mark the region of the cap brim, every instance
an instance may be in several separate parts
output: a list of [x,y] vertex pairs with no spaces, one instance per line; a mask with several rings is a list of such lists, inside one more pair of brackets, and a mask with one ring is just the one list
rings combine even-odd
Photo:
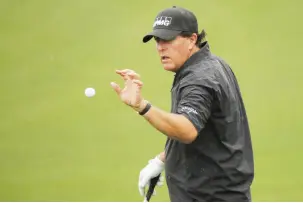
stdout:
[[143,42],[145,43],[147,42],[154,37],[157,37],[164,40],[172,40],[178,36],[182,31],[171,30],[163,29],[156,29],[154,30],[145,36],[143,38]]

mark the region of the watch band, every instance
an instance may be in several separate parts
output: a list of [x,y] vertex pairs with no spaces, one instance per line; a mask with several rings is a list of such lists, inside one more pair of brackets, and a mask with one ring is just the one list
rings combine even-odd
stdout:
[[149,103],[148,102],[146,106],[140,113],[139,111],[139,115],[143,115],[147,113],[150,109],[151,108],[151,104]]

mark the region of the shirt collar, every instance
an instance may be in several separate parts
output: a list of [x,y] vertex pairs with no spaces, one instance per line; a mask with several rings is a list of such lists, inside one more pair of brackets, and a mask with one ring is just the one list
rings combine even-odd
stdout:
[[176,73],[175,75],[175,79],[176,79],[183,76],[185,72],[187,72],[190,66],[197,63],[203,59],[206,58],[211,55],[209,45],[207,41],[201,45],[200,50],[195,53],[191,56],[190,56],[188,60],[187,59],[183,65],[182,65]]

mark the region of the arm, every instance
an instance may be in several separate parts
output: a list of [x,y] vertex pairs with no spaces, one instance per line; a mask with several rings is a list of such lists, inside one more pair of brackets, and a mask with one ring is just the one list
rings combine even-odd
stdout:
[[[155,128],[169,137],[180,141],[184,143],[190,143],[195,140],[198,134],[197,130],[190,120],[183,115],[181,114],[168,113],[160,109],[153,106],[152,106],[149,111],[145,114],[143,115],[146,120]],[[144,101],[145,105],[140,105],[145,107],[147,103],[147,101]]]
[[[210,116],[213,97],[212,96],[211,89],[203,85],[191,84],[187,84],[182,87],[180,91],[180,95],[181,99],[178,103],[178,105],[176,113],[168,113],[158,108],[152,106],[146,114],[144,114],[144,118],[155,128],[169,137],[180,141],[184,143],[188,144],[194,141],[197,137],[199,132],[204,128],[207,121]],[[142,101],[139,111],[144,109],[148,101]]]
[[[180,91],[180,100],[178,104],[176,113],[169,113],[153,106],[145,112],[144,117],[152,126],[172,139],[176,139],[184,143],[190,143],[194,141],[198,135],[198,134],[204,127],[210,115],[212,100],[213,100],[211,88],[204,84],[205,83],[204,78],[188,78],[188,81],[181,86]],[[148,102],[144,100],[141,94],[141,90],[143,85],[143,82],[139,80],[139,75],[133,71],[129,70],[125,70],[116,72],[125,79],[125,86],[123,90],[115,83],[110,83],[123,102],[138,112],[142,112],[146,107]]]

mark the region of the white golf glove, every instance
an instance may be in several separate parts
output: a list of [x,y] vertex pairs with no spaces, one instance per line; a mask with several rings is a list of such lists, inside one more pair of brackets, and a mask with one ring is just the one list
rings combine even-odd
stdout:
[[[140,172],[138,187],[139,187],[139,192],[141,196],[145,196],[145,187],[149,185],[151,179],[159,175],[164,169],[164,164],[157,156],[153,159],[149,160],[148,165],[143,168]],[[163,185],[164,178],[161,176],[157,184],[159,186]],[[154,190],[154,194],[155,196],[155,192]]]

